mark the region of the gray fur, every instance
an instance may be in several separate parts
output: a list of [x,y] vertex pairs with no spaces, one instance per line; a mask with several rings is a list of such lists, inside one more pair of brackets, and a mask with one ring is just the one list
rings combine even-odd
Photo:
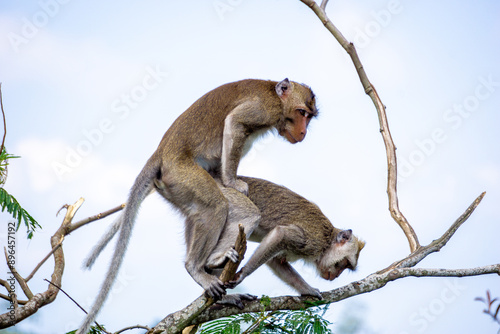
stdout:
[[110,227],[108,231],[103,235],[99,241],[94,247],[92,251],[85,260],[83,265],[84,269],[91,269],[97,258],[107,245],[120,229],[123,219],[124,214],[122,212],[120,215]]
[[[113,226],[112,231],[115,227],[119,227],[120,233],[108,272],[99,292],[91,309],[81,326],[75,334],[84,334],[88,332],[97,315],[105,301],[117,276],[120,267],[122,263],[125,252],[128,245],[133,227],[140,205],[151,190],[154,177],[158,172],[159,166],[158,160],[152,157],[145,166],[137,177],[129,195],[129,199],[123,213],[123,218],[118,220]],[[102,238],[98,246],[105,246],[112,236],[109,231],[106,237],[111,235],[109,238]],[[97,252],[98,255],[103,247]]]

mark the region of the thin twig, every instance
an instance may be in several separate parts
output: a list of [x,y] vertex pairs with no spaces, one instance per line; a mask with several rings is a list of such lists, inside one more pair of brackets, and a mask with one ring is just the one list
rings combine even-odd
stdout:
[[444,247],[454,234],[461,225],[467,220],[477,207],[479,205],[485,194],[484,192],[476,198],[465,211],[452,225],[441,237],[431,242],[429,245],[421,247],[416,251],[412,253],[407,257],[392,264],[388,267],[384,269],[377,272],[377,274],[381,274],[389,271],[396,268],[412,267],[419,263],[425,257],[432,253],[437,252],[443,247]]
[[18,304],[20,305],[24,305],[29,302],[26,300],[19,300],[16,298],[12,299],[7,295],[3,295],[5,294],[0,293],[0,298],[1,298],[10,302],[13,302],[15,306],[14,307],[16,308]]
[[8,259],[8,256],[6,248],[4,246],[4,251],[7,264],[11,273],[12,273],[16,280],[19,284],[24,293],[28,299],[32,299],[33,298],[33,294],[30,289],[26,283],[26,282],[17,271],[13,265],[12,265]]
[[87,218],[79,221],[72,224],[70,228],[70,232],[68,234],[81,227],[91,222],[102,219],[110,215],[122,210],[126,205],[126,203],[124,203],[112,209],[111,209],[93,216]]
[[324,12],[326,9],[326,7],[328,3],[328,0],[323,0],[320,6],[320,7]]
[[[52,285],[62,292],[75,304],[86,314],[88,314],[86,310],[77,302],[68,294],[59,286],[46,279],[43,280],[45,281]],[[111,333],[107,331],[96,321],[94,321],[97,326],[103,331],[107,333]]]
[[35,274],[38,270],[50,257],[59,247],[61,247],[63,240],[63,239],[59,241],[59,242],[39,263],[30,274],[25,279],[26,282],[28,282]]
[[321,7],[313,0],[300,0],[305,4],[311,8],[325,26],[337,40],[350,56],[367,95],[369,95],[376,108],[379,120],[380,129],[384,142],[387,156],[388,174],[387,190],[389,202],[389,210],[393,218],[402,229],[406,236],[412,253],[417,250],[420,246],[417,235],[399,208],[397,193],[397,168],[396,149],[390,132],[384,105],[381,100],[374,86],[370,82],[353,44],[346,39],[331,21],[326,14],[325,9],[327,2],[323,1]]
[[118,334],[128,330],[136,329],[136,328],[148,330],[148,332],[151,328],[147,326],[137,325],[133,326],[126,327],[115,332],[112,334]]

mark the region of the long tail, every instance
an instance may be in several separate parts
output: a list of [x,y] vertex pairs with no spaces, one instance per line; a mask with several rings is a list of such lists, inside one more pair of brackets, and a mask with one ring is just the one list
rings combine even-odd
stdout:
[[120,233],[108,272],[94,303],[86,318],[79,329],[75,334],[86,334],[92,324],[105,301],[116,278],[124,256],[131,234],[134,223],[140,206],[144,199],[150,192],[152,188],[154,178],[158,173],[160,166],[159,160],[153,155],[148,161],[136,179],[131,191],[122,216],[119,220],[122,220],[121,224]]
[[124,214],[122,212],[117,219],[113,223],[107,232],[103,235],[99,241],[94,247],[91,252],[85,260],[83,264],[84,269],[91,269],[94,264],[96,260],[100,254],[110,241],[120,229],[123,221]]

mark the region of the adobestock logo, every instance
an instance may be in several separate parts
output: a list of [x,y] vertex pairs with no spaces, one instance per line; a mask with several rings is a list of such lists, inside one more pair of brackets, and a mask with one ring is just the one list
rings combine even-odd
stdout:
[[381,34],[382,30],[390,25],[392,21],[394,16],[399,14],[403,11],[403,7],[399,0],[392,0],[387,3],[386,8],[377,11],[373,10],[370,12],[370,16],[374,19],[369,21],[364,25],[363,29],[355,28],[355,35],[353,41],[357,48],[363,48],[369,45],[372,40]]
[[429,328],[430,324],[437,320],[446,310],[450,304],[454,303],[462,295],[463,291],[467,289],[467,286],[461,285],[458,278],[444,281],[446,287],[442,289],[437,297],[432,299],[426,306],[418,307],[420,308],[409,316],[409,324],[419,333],[424,333]]
[[153,91],[158,88],[168,75],[168,73],[163,71],[157,65],[155,69],[149,66],[145,69],[146,72],[140,84],[135,85],[127,92],[123,93],[112,101],[110,107],[113,117],[105,117],[99,120],[97,127],[90,129],[82,129],[83,138],[73,147],[68,147],[64,161],[52,161],[51,166],[59,181],[63,181],[64,175],[70,173],[81,165],[85,157],[89,156],[95,148],[103,144],[105,138],[115,130],[117,123],[128,118],[132,110],[137,109],[140,105],[149,95]]
[[223,21],[225,18],[226,13],[231,12],[243,2],[242,0],[217,0],[212,3],[214,4],[213,5],[214,9],[221,21]]
[[29,44],[27,43],[37,36],[41,28],[45,27],[59,12],[62,6],[70,2],[70,0],[45,0],[38,2],[40,9],[33,14],[30,19],[26,17],[21,17],[22,25],[19,33],[11,32],[7,33],[7,37],[11,45],[15,52],[18,52],[21,45]]
[[470,117],[474,112],[478,111],[482,103],[491,97],[497,90],[500,86],[500,82],[495,81],[491,74],[486,77],[482,76],[478,78],[478,83],[475,88],[473,93],[465,97],[460,103],[456,103],[451,107],[445,110],[442,117],[448,128],[444,127],[437,127],[432,130],[430,136],[422,139],[413,140],[417,147],[406,157],[402,157],[398,156],[398,176],[402,182],[414,173],[417,168],[423,165],[428,158],[436,152],[439,145],[447,141],[449,137],[447,133],[451,130],[457,130],[463,125],[464,121]]

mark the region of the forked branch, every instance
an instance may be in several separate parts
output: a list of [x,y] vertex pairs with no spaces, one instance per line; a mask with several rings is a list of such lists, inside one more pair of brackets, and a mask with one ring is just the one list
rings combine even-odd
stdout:
[[[271,298],[271,302],[265,311],[288,310],[298,310],[310,307],[315,304],[330,303],[337,302],[353,296],[370,292],[384,287],[386,284],[395,280],[407,277],[456,277],[475,276],[489,274],[496,274],[500,275],[500,264],[491,265],[480,267],[464,269],[412,268],[421,261],[428,255],[439,250],[444,247],[456,231],[470,216],[475,209],[479,204],[484,195],[484,193],[479,196],[475,200],[455,222],[441,237],[401,260],[396,262],[385,269],[370,275],[361,280],[350,283],[342,287],[329,291],[321,293],[323,299],[319,301],[313,297],[302,297],[286,296]],[[262,306],[258,300],[252,302],[248,302],[242,310],[234,307],[216,308],[208,308],[194,319],[191,324],[195,325],[216,319],[242,313],[258,312],[262,312]],[[164,327],[164,331],[154,332],[155,334],[160,333],[170,333]],[[160,329],[158,325],[154,328]]]
[[376,108],[379,120],[380,129],[384,142],[387,156],[388,174],[388,179],[387,190],[389,202],[389,210],[393,218],[402,229],[406,236],[412,253],[417,250],[420,246],[417,235],[399,208],[397,193],[397,169],[396,148],[392,139],[385,111],[385,106],[382,102],[375,88],[370,82],[356,51],[354,45],[347,40],[329,19],[325,12],[326,2],[324,1],[321,7],[313,0],[300,0],[305,4],[311,8],[325,26],[347,52],[350,56],[365,91],[370,97]]

